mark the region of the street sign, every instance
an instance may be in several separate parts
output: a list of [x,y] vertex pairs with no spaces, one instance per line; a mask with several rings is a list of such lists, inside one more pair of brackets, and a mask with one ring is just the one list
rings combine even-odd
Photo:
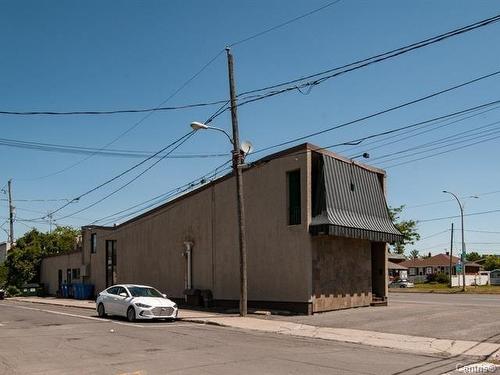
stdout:
[[457,274],[462,272],[462,267],[463,267],[461,262],[460,262],[455,265],[456,269],[456,272]]

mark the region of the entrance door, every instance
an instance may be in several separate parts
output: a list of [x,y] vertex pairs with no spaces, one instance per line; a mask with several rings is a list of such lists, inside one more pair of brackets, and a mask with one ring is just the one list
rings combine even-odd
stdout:
[[61,287],[63,280],[63,273],[62,269],[59,269],[58,272],[58,289],[56,289],[60,292],[61,291]]
[[116,240],[107,240],[106,243],[106,287],[116,284],[117,280],[116,263]]

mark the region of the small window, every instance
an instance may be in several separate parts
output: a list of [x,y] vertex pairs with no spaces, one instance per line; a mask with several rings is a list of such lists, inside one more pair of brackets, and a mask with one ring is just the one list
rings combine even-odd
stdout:
[[296,225],[301,224],[301,185],[300,170],[296,170],[287,173],[288,193],[288,225]]
[[96,253],[97,247],[97,237],[96,233],[92,233],[91,236],[91,253]]
[[433,268],[431,267],[426,267],[426,274],[429,275],[433,273]]
[[118,291],[119,287],[112,287],[110,288],[109,288],[105,291],[109,294],[116,294],[114,295],[118,294]]
[[411,276],[415,276],[417,272],[416,273],[416,268],[409,268],[409,275]]
[[73,280],[81,278],[80,277],[80,270],[79,268],[76,268],[72,269],[72,278]]

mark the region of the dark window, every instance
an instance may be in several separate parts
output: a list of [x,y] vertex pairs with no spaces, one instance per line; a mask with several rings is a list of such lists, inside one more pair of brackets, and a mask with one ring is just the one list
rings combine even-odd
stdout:
[[300,170],[296,170],[287,173],[288,191],[288,225],[296,225],[301,223],[301,187]]
[[109,288],[106,290],[108,294],[118,294],[118,291],[119,287],[112,287],[110,288]]
[[97,237],[95,233],[92,233],[91,236],[91,253],[96,253],[97,247]]
[[72,278],[73,280],[81,278],[80,277],[80,269],[78,268],[74,268],[76,269],[72,269]]
[[107,240],[106,243],[106,285],[109,286],[115,284],[117,279],[116,267],[117,257],[116,240]]
[[67,277],[66,283],[70,284],[72,281],[71,275],[72,277],[71,269],[67,269],[66,275]]

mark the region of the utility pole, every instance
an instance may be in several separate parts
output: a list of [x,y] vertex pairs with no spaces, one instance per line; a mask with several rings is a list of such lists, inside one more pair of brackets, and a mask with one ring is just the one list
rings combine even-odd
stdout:
[[49,233],[53,233],[52,232],[53,216],[51,212],[49,211],[47,215],[47,217],[49,225]]
[[9,241],[10,246],[9,249],[12,249],[14,245],[14,207],[12,203],[12,181],[10,178],[8,181],[8,194],[9,214],[9,222],[10,226]]
[[451,226],[451,233],[450,252],[449,270],[450,284],[450,288],[452,288],[452,281],[453,271],[452,265],[453,249],[454,231],[454,224],[452,221]]
[[230,100],[232,128],[233,154],[233,170],[236,177],[237,206],[238,216],[239,238],[240,272],[240,301],[239,306],[240,316],[247,316],[247,259],[246,246],[245,223],[242,166],[242,156],[240,148],[237,112],[236,92],[234,79],[233,58],[230,48],[226,46],[228,65]]

